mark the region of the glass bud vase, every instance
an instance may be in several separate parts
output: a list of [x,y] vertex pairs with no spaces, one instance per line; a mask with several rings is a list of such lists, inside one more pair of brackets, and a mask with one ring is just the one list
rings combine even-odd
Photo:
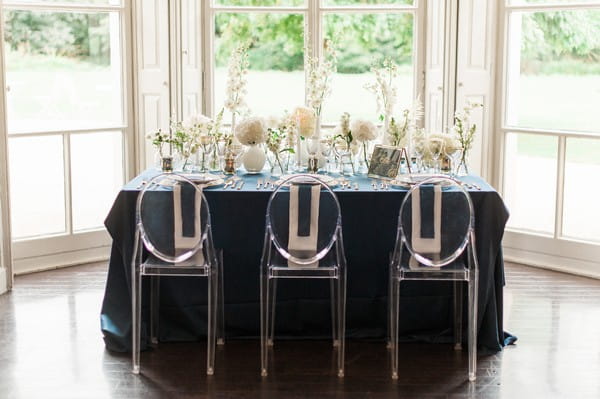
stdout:
[[285,164],[286,166],[285,159],[281,156],[271,152],[269,155],[268,159],[270,167],[270,172],[271,176],[276,177],[280,177],[286,173]]
[[460,159],[459,163],[456,169],[456,175],[459,176],[465,176],[469,174],[469,172],[467,160],[468,154],[466,150],[463,150]]
[[355,173],[355,169],[353,156],[352,152],[348,150],[340,153],[340,173],[344,176],[353,176]]

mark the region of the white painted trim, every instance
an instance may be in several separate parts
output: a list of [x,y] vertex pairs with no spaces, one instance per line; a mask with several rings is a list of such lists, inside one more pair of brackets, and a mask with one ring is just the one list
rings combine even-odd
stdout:
[[527,128],[519,127],[503,126],[499,128],[505,133],[514,133],[535,134],[540,135],[551,136],[583,138],[596,138],[600,137],[600,131],[596,132],[573,131],[563,130],[555,129],[557,130],[541,129]]
[[124,7],[124,2],[120,5],[114,6],[109,5],[89,4],[65,3],[32,2],[22,3],[24,2],[6,1],[3,2],[3,7],[8,9],[31,10],[37,11],[38,10],[60,12],[102,12],[121,11]]
[[8,291],[7,281],[6,276],[6,268],[0,267],[0,295]]
[[106,133],[125,130],[128,126],[109,126],[107,127],[99,127],[80,129],[65,129],[42,131],[36,131],[30,132],[26,131],[9,133],[7,137],[13,138],[38,136],[57,135],[64,135],[68,134],[72,135],[76,134],[95,133]]
[[[7,137],[6,112],[6,89],[5,74],[1,71],[5,71],[4,58],[4,45],[0,50],[0,116],[0,152],[0,246],[0,271],[4,277],[0,283],[0,292],[11,289],[13,281],[12,277],[13,273],[11,235],[10,213],[9,178],[8,143]],[[0,43],[4,43],[4,26],[3,11],[0,6]]]
[[173,120],[182,120],[183,116],[183,104],[181,48],[182,25],[181,16],[181,1],[171,1],[169,4],[169,16],[168,20],[169,30],[169,50],[170,88],[170,102],[171,108],[170,115]]
[[600,2],[593,3],[591,2],[574,2],[570,3],[549,3],[545,4],[541,3],[525,4],[519,4],[513,5],[507,4],[505,8],[509,11],[533,12],[546,11],[562,11],[577,10],[582,8],[595,9],[600,8]]
[[458,50],[458,0],[451,0],[446,2],[444,40],[444,61],[443,65],[444,73],[443,113],[442,114],[443,126],[453,126],[454,122],[454,112],[456,105]]
[[[110,236],[103,228],[102,230],[82,232],[77,232],[73,234],[63,234],[41,238],[24,239],[13,242],[13,256],[15,261],[33,257],[40,257],[46,255],[59,255],[65,253],[87,249],[100,247],[108,245],[112,242]],[[20,272],[15,266],[15,273]]]
[[530,266],[557,271],[571,274],[600,279],[600,264],[567,257],[550,255],[514,248],[504,247],[504,260],[510,262],[518,263]]
[[110,246],[94,248],[70,252],[42,256],[15,260],[15,270],[18,270],[17,275],[25,274],[83,264],[97,262],[108,261],[110,253]]
[[137,173],[135,166],[136,156],[136,132],[137,120],[134,108],[134,102],[136,98],[136,93],[134,89],[134,80],[135,76],[134,61],[133,6],[133,2],[129,0],[125,2],[124,10],[120,15],[121,42],[120,45],[122,61],[122,75],[123,121],[125,125],[122,130],[123,166],[123,177],[125,182],[133,178]]

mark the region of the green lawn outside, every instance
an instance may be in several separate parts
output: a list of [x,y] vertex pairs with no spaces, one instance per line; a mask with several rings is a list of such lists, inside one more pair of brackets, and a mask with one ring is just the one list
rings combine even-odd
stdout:
[[[7,69],[8,83],[11,87],[9,94],[9,112],[19,117],[10,119],[16,122],[9,126],[14,129],[20,124],[24,130],[44,129],[53,124],[60,125],[65,118],[73,125],[105,125],[110,122],[118,123],[120,118],[120,82],[116,82],[110,67],[70,58],[28,55],[7,51]],[[518,126],[526,127],[577,129],[600,132],[600,74],[576,75],[548,74],[544,75],[521,75],[520,85]],[[285,109],[279,109],[284,102],[288,110],[302,99],[303,71],[291,72],[252,72],[254,81],[249,83],[249,88],[256,91],[261,88],[260,94],[250,92],[251,106],[258,113],[281,114]],[[334,120],[336,115],[348,110],[356,117],[377,118],[374,97],[362,87],[371,79],[365,74],[339,74],[333,82],[334,91],[324,107],[327,120]],[[567,139],[567,161],[595,164],[600,164],[600,139]],[[557,141],[550,137],[545,138],[529,135],[519,135],[518,152],[530,156],[554,158],[557,152]],[[403,66],[399,79],[399,99],[402,104],[409,104],[412,90],[412,81],[409,68]],[[225,71],[217,71],[219,77]]]

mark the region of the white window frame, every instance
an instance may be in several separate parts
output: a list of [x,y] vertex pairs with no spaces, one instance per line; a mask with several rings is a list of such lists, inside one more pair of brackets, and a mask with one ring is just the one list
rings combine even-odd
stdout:
[[[123,182],[131,178],[134,171],[134,163],[133,103],[132,99],[133,87],[132,65],[131,2],[127,0],[121,0],[120,5],[112,5],[72,3],[62,3],[5,1],[0,3],[3,10],[19,10],[61,12],[117,12],[119,16],[122,101],[122,109],[123,123],[118,125],[99,125],[93,128],[39,131],[13,133],[7,132],[7,138],[37,137],[62,135],[65,191],[65,232],[57,234],[25,238],[13,240],[13,256],[14,262],[13,273],[18,274],[88,262],[106,260],[109,254],[110,238],[103,226],[85,231],[73,231],[71,200],[70,145],[71,136],[80,134],[122,132],[123,168]],[[5,49],[3,42],[0,51],[4,54]]]
[[[13,284],[12,273],[12,256],[10,216],[9,211],[10,207],[10,203],[8,179],[8,158],[6,120],[5,118],[0,118],[0,216],[0,294],[11,289]],[[0,115],[6,115],[6,98],[5,91],[0,92]],[[4,53],[0,50],[0,71],[5,71],[4,58]],[[0,87],[4,88],[6,84],[4,74],[0,72]],[[4,37],[3,24],[0,23],[0,42],[3,43]],[[0,21],[3,21],[3,10],[0,6]]]
[[[219,12],[238,12],[291,14],[304,14],[305,32],[310,32],[310,43],[322,43],[323,35],[323,16],[332,13],[354,14],[393,13],[405,12],[413,14],[413,98],[419,95],[423,98],[425,82],[425,16],[425,0],[413,0],[413,5],[400,5],[396,4],[380,5],[340,6],[326,6],[322,0],[305,0],[304,5],[284,7],[280,6],[224,6],[215,4],[215,0],[205,0],[201,14],[202,22],[202,36],[203,92],[203,114],[214,116],[215,112],[214,105],[214,27],[215,15]],[[313,57],[322,57],[322,45],[313,45],[311,49]],[[322,124],[323,127],[331,127],[331,124]]]
[[591,138],[600,140],[600,130],[593,132],[585,132],[572,130],[528,128],[507,125],[508,93],[509,24],[511,14],[515,12],[537,12],[587,10],[600,10],[600,1],[593,3],[578,2],[570,3],[554,3],[510,4],[510,0],[502,0],[499,9],[498,61],[500,60],[496,83],[500,90],[502,98],[496,105],[495,129],[498,133],[495,140],[496,154],[495,165],[497,165],[495,180],[496,186],[500,188],[500,192],[505,193],[504,174],[506,137],[510,133],[558,137],[557,156],[557,180],[555,196],[556,203],[554,232],[550,235],[532,231],[507,227],[504,238],[505,259],[512,261],[570,273],[600,278],[600,244],[574,238],[562,236],[563,208],[566,155],[566,143],[568,138]]

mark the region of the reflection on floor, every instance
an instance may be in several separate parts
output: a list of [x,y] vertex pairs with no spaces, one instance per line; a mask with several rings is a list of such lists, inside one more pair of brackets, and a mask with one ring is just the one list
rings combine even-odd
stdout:
[[334,373],[334,355],[329,342],[277,342],[272,372],[266,379],[261,379],[259,372],[259,346],[257,341],[230,341],[217,352],[216,375],[208,379],[204,373],[204,343],[162,344],[155,351],[142,354],[143,375],[131,375],[129,356],[105,352],[99,328],[99,312],[106,275],[106,264],[96,264],[34,274],[17,278],[13,292],[0,298],[0,398],[200,397],[241,398],[265,397],[306,398],[313,397],[376,398],[399,397],[428,398],[600,398],[600,281],[514,265],[507,265],[507,286],[505,290],[505,328],[519,337],[518,343],[495,355],[480,358],[477,383],[466,383],[466,354],[454,352],[449,345],[405,344],[401,346],[400,378],[397,383],[391,381],[387,352],[383,343],[348,341],[346,378],[339,380]]

